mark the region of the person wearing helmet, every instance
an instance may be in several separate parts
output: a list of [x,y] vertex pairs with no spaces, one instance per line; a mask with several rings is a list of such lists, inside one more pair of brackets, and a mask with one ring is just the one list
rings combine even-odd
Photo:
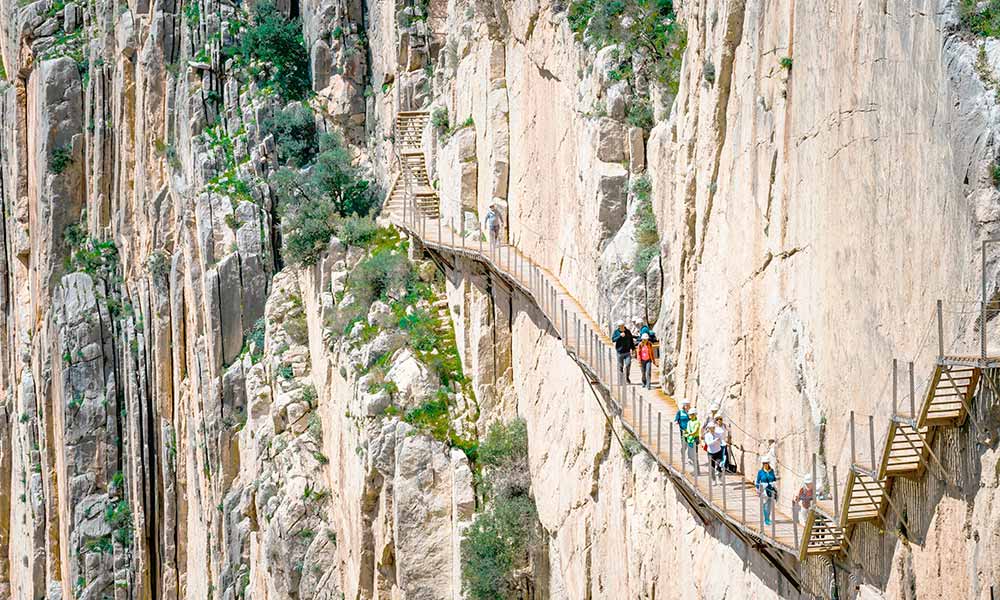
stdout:
[[704,437],[705,448],[710,458],[711,470],[710,477],[714,480],[721,480],[724,456],[724,452],[722,444],[722,438],[714,421],[708,421],[704,428],[705,432]]
[[658,364],[655,357],[655,351],[648,333],[643,333],[639,344],[636,350],[636,355],[640,363],[642,378],[642,385],[647,389],[651,389],[652,384],[651,377],[652,372],[651,369],[654,364]]
[[698,460],[697,451],[701,436],[701,424],[698,418],[696,406],[688,409],[689,420],[684,433],[684,440],[687,446],[688,456],[693,468],[697,465]]
[[681,438],[683,440],[690,419],[689,415],[690,401],[683,400],[680,408],[675,415],[674,420],[678,427]]
[[812,505],[815,493],[813,478],[811,474],[806,474],[803,479],[803,484],[792,501],[800,508],[799,513],[800,521],[804,524],[807,518],[807,514]]
[[617,361],[618,371],[624,374],[625,382],[630,385],[630,368],[632,355],[635,349],[635,339],[632,333],[626,326],[624,320],[619,320],[616,325],[616,329],[612,335],[612,342],[614,343],[617,355]]
[[773,503],[777,495],[777,490],[775,484],[776,480],[776,476],[771,466],[771,459],[768,455],[761,458],[761,467],[756,476],[755,484],[758,494],[762,501],[763,519],[765,525],[772,525],[772,513]]

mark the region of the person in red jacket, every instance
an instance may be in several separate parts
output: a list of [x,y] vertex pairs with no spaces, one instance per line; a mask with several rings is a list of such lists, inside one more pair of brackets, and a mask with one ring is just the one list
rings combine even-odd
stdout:
[[643,333],[639,344],[636,350],[636,354],[641,366],[642,380],[643,386],[647,389],[651,389],[652,381],[651,382],[652,365],[657,364],[654,348],[648,333]]

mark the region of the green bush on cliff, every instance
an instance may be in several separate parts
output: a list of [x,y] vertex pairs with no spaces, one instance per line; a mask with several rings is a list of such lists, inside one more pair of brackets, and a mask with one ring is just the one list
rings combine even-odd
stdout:
[[686,43],[686,31],[678,20],[673,0],[573,0],[569,6],[567,17],[570,28],[582,42],[599,47],[618,44],[620,63],[612,72],[613,78],[624,78],[634,73],[647,76],[666,86],[671,93],[676,93],[679,82],[681,59]]
[[368,182],[352,163],[350,155],[339,138],[332,135],[322,135],[319,144],[320,153],[311,169],[304,173],[292,168],[282,168],[274,175],[273,184],[279,203],[283,241],[282,255],[288,263],[303,265],[314,264],[330,239],[339,229],[343,218],[353,216],[368,216],[378,202]]
[[275,89],[285,102],[305,99],[311,92],[308,53],[298,20],[286,19],[272,2],[265,1],[257,4],[250,24],[240,34],[240,45],[224,49],[226,54],[234,58],[238,66],[246,69],[254,78],[264,81]]
[[632,187],[632,191],[638,203],[634,214],[635,238],[637,245],[633,262],[633,266],[636,273],[643,274],[647,271],[651,263],[659,257],[660,240],[656,220],[651,201],[651,185],[647,177],[641,177],[635,181]]
[[984,5],[977,0],[960,0],[958,8],[960,22],[963,27],[977,35],[987,37],[1000,37],[1000,0],[988,0]]
[[530,552],[540,536],[535,504],[529,493],[527,438],[526,426],[523,420],[518,419],[508,424],[496,423],[492,426],[486,439],[479,448],[479,462],[483,469],[483,482],[495,496],[484,511],[477,514],[473,522],[463,535],[461,546],[463,585],[471,600],[498,600],[517,597],[525,590],[524,579],[530,576]]
[[273,117],[264,122],[262,129],[264,135],[273,135],[276,145],[279,163],[283,165],[288,164],[297,167],[303,167],[310,163],[319,151],[316,126],[312,111],[301,105],[293,105],[275,113]]

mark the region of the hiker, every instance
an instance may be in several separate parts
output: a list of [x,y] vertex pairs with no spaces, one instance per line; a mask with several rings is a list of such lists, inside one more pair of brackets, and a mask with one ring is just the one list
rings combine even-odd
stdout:
[[808,512],[812,505],[815,492],[812,475],[807,473],[803,479],[803,484],[792,501],[801,509],[799,511],[800,523],[805,524]]
[[706,432],[704,438],[706,451],[709,455],[711,467],[710,477],[714,480],[721,478],[722,474],[722,461],[724,455],[720,436],[715,423],[710,421],[706,424],[705,428]]
[[647,389],[651,389],[652,382],[651,378],[652,374],[652,366],[657,363],[653,346],[648,333],[641,334],[641,340],[636,350],[636,355],[640,363],[642,379],[642,385]]
[[761,467],[756,476],[755,484],[758,495],[762,499],[763,519],[765,525],[771,525],[773,503],[777,495],[777,490],[775,485],[776,479],[776,475],[771,466],[771,459],[768,455],[761,458]]
[[684,439],[687,445],[688,455],[693,468],[697,468],[698,462],[697,451],[701,436],[701,425],[698,419],[696,407],[693,407],[688,410],[689,420],[684,433]]
[[736,472],[735,462],[730,455],[731,439],[731,434],[728,428],[724,423],[724,420],[721,414],[715,416],[715,432],[720,441],[722,450],[722,458],[721,463],[722,467],[732,474]]
[[686,429],[690,419],[689,415],[690,401],[684,400],[681,405],[681,407],[675,415],[674,422],[678,425],[682,441],[686,431]]
[[489,237],[491,252],[495,250],[499,244],[500,229],[502,224],[502,220],[496,203],[490,205],[486,215],[484,221]]
[[718,402],[714,402],[710,407],[710,412],[709,421],[714,422],[717,416],[720,411],[720,405]]
[[626,327],[623,320],[619,320],[615,331],[612,336],[612,340],[616,348],[618,371],[624,374],[626,384],[630,384],[630,370],[632,355],[635,349],[635,340],[633,335],[630,330]]
[[642,325],[639,331],[640,337],[645,334],[649,334],[649,339],[651,343],[656,344],[657,342],[657,338],[655,333],[648,323],[644,319],[639,321]]

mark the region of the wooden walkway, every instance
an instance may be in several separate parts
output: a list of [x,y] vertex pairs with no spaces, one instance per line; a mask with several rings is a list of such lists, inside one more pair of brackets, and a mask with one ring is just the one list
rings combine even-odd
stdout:
[[[667,472],[688,498],[698,503],[751,543],[774,548],[801,561],[811,555],[840,553],[848,547],[851,528],[859,522],[882,519],[890,503],[893,477],[920,477],[928,463],[941,465],[931,448],[937,428],[960,426],[970,413],[971,402],[982,380],[993,386],[982,370],[1000,366],[1000,357],[945,355],[940,301],[938,305],[939,354],[927,388],[917,405],[912,362],[909,367],[909,410],[900,406],[895,363],[893,373],[893,410],[880,445],[876,446],[874,418],[868,417],[867,438],[859,441],[868,451],[867,460],[859,460],[853,411],[850,422],[851,461],[844,481],[838,480],[837,467],[832,465],[831,497],[818,499],[803,517],[803,526],[790,516],[797,512],[787,503],[775,502],[773,524],[764,524],[761,502],[752,483],[759,464],[739,465],[739,473],[711,477],[707,456],[698,448],[696,462],[685,460],[687,449],[673,420],[679,404],[657,387],[647,390],[635,383],[628,386],[616,368],[616,354],[605,327],[593,318],[552,273],[511,245],[490,246],[479,233],[465,237],[440,218],[438,196],[429,183],[420,141],[428,119],[426,112],[399,112],[396,123],[399,172],[382,210],[389,220],[436,253],[476,260],[526,296],[544,315],[569,352],[640,444]],[[636,364],[631,373],[637,382],[640,378]],[[659,369],[654,369],[653,382],[660,382]],[[779,479],[785,469],[775,463]],[[817,480],[813,457],[813,481]]]
[[[607,332],[566,289],[555,275],[537,264],[515,247],[504,244],[491,248],[479,233],[465,237],[439,218],[436,206],[432,207],[415,193],[429,189],[424,168],[409,171],[411,166],[423,161],[421,149],[405,145],[400,151],[402,172],[395,180],[382,214],[426,247],[437,252],[478,261],[532,301],[545,316],[571,355],[610,402],[624,425],[647,451],[668,471],[674,481],[723,521],[753,543],[765,544],[794,556],[799,556],[803,528],[789,516],[793,512],[791,506],[776,503],[772,525],[764,524],[762,506],[753,484],[759,464],[742,465],[738,474],[726,473],[717,480],[709,476],[711,470],[706,453],[697,448],[697,462],[684,461],[686,447],[673,420],[679,404],[658,388],[659,371],[653,373],[654,389],[646,390],[637,383],[641,378],[637,362],[632,367],[632,384],[627,386],[617,369],[615,351]],[[417,140],[409,120],[414,113],[399,113],[396,130],[407,131],[406,139]]]

